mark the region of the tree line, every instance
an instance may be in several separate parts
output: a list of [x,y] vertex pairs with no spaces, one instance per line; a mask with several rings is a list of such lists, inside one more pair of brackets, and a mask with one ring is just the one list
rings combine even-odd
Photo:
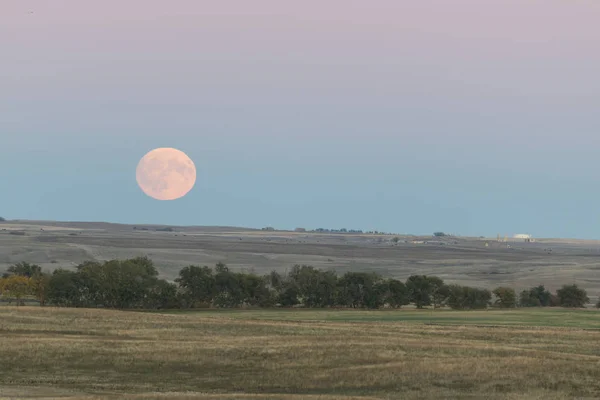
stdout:
[[285,273],[274,271],[263,276],[250,272],[233,272],[222,262],[213,267],[192,265],[182,268],[174,282],[159,278],[155,265],[147,256],[132,259],[82,263],[73,270],[61,269],[46,274],[38,265],[21,262],[10,267],[0,280],[0,293],[4,299],[21,304],[27,299],[36,299],[40,304],[67,307],[101,307],[119,309],[166,309],[258,307],[293,307],[322,308],[335,307],[377,309],[385,307],[396,308],[411,304],[419,308],[430,307],[437,308],[446,307],[458,310],[485,309],[491,307],[504,308],[527,307],[584,307],[589,301],[586,291],[574,284],[564,285],[553,294],[542,285],[521,291],[518,296],[514,288],[498,287],[492,290],[445,283],[439,276],[413,275],[404,281],[384,277],[374,272],[350,272],[340,275],[331,270],[323,270],[307,265],[296,265]]

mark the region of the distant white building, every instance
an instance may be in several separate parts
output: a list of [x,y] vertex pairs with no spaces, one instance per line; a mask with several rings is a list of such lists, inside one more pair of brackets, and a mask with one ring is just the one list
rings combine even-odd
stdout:
[[513,238],[518,239],[531,239],[531,235],[527,234],[515,234],[513,237]]

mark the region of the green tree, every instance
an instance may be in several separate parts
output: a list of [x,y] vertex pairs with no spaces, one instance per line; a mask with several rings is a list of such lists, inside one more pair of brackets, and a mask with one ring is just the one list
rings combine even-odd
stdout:
[[391,307],[395,308],[399,308],[404,305],[410,304],[409,294],[406,285],[402,282],[398,280],[394,279],[389,279],[387,282],[388,292],[385,301]]
[[436,276],[427,276],[427,280],[429,281],[429,285],[431,293],[431,298],[432,304],[434,308],[438,308],[444,305],[449,295],[449,289],[442,279]]
[[267,286],[265,280],[256,274],[251,273],[247,274],[243,273],[238,273],[237,278],[242,291],[242,303],[250,306],[271,307],[275,302],[275,298]]
[[181,305],[179,299],[177,291],[177,285],[162,279],[158,279],[149,289],[146,297],[145,297],[143,306],[147,309],[173,309],[180,308]]
[[498,287],[492,292],[496,298],[494,305],[500,308],[512,308],[516,307],[516,294],[514,289],[506,287]]
[[19,262],[19,263],[12,265],[8,267],[7,272],[2,276],[6,278],[11,275],[24,276],[30,278],[38,274],[42,273],[40,265],[25,263],[27,262]]
[[551,306],[552,300],[552,296],[550,292],[545,289],[544,285],[540,285],[527,290],[522,291],[519,298],[519,307],[544,307]]
[[413,275],[408,278],[406,282],[406,286],[408,290],[410,302],[415,304],[415,306],[419,309],[432,304],[432,293],[433,289],[430,281],[427,276],[423,275]]
[[51,275],[48,283],[47,296],[47,302],[55,306],[72,307],[90,306],[91,304],[85,302],[82,295],[82,290],[83,286],[80,274],[78,272],[61,269],[57,269]]
[[239,279],[239,275],[231,272],[225,264],[219,262],[215,268],[215,295],[213,301],[214,305],[218,307],[230,308],[231,307],[236,307],[242,304],[244,299],[244,294]]
[[377,308],[384,304],[387,293],[389,288],[386,283],[382,282],[380,276],[374,273],[352,272],[347,272],[338,280],[338,304],[348,307],[357,308],[361,308],[365,307],[372,308]]
[[458,309],[462,310],[467,309],[484,309],[488,307],[491,299],[491,292],[486,289],[480,289],[466,286],[456,285],[449,285],[449,294],[447,304],[453,309]]
[[336,296],[337,276],[333,271],[321,271],[311,266],[303,265],[295,265],[290,271],[287,278],[289,282],[289,286],[295,289],[290,289],[292,293],[296,291],[298,295],[298,299],[305,307],[323,307],[335,305]]
[[291,307],[300,304],[299,297],[299,292],[297,287],[293,283],[289,282],[285,283],[281,291],[278,295],[276,299],[277,303],[284,307]]
[[576,308],[584,308],[589,301],[586,291],[575,284],[570,285],[563,285],[561,289],[557,290],[557,294],[559,305],[563,307]]
[[186,300],[187,307],[195,307],[202,305],[210,304],[213,300],[215,293],[215,277],[211,268],[206,266],[202,267],[198,266],[188,266],[179,271],[179,276],[175,281],[183,291],[183,296]]
[[158,273],[150,260],[143,257],[125,260],[111,260],[103,263],[91,262],[85,262],[77,267],[78,280],[81,303],[90,306],[101,306],[120,309],[129,308],[138,308],[143,306],[144,301],[150,290],[155,285]]

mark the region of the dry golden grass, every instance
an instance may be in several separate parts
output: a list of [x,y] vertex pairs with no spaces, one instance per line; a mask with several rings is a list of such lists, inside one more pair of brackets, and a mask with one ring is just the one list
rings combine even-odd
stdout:
[[[302,320],[295,311],[285,311],[263,318],[260,313],[216,313],[185,313],[167,314],[26,307],[0,307],[0,398],[143,399],[274,399],[297,400],[463,398],[508,399],[563,399],[600,397],[600,331],[560,327],[509,326],[427,325],[420,321],[318,321],[319,313],[309,313],[310,320]],[[598,322],[599,313],[589,312],[578,316]],[[477,314],[450,312],[466,321]],[[416,315],[424,312],[407,310],[393,313]],[[331,312],[322,316],[353,315]],[[364,312],[363,316],[391,315]]]

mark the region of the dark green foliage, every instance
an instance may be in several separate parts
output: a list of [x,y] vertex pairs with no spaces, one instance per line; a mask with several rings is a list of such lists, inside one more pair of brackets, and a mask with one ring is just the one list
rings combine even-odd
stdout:
[[385,301],[390,307],[396,308],[400,308],[401,306],[410,304],[409,294],[406,285],[402,282],[398,280],[394,279],[389,279],[387,282],[388,292]]
[[269,292],[274,305],[279,305],[285,307],[290,307],[299,304],[298,295],[299,297],[299,292],[295,282],[288,278],[283,276],[276,271],[272,271],[271,273],[263,277],[263,280]]
[[247,274],[239,273],[237,276],[238,283],[241,289],[242,295],[242,303],[249,306],[269,307],[274,305],[275,301],[275,297],[265,284],[264,279],[257,275],[253,274]]
[[296,286],[291,284],[283,287],[282,291],[277,295],[276,300],[277,304],[279,304],[284,307],[289,307],[294,306],[300,304],[299,296],[299,292]]
[[432,304],[433,287],[430,281],[427,276],[423,275],[414,275],[407,278],[406,286],[408,290],[409,296],[410,301],[419,309]]
[[62,269],[56,269],[53,273],[49,280],[47,294],[47,302],[52,305],[68,307],[74,307],[91,306],[91,304],[86,304],[82,299],[81,291],[83,284],[80,274],[76,272]]
[[150,259],[143,257],[127,260],[112,260],[104,263],[86,262],[79,265],[76,272],[61,270],[55,271],[48,283],[48,301],[53,304],[62,305],[93,307],[101,306],[111,308],[123,309],[128,308],[142,308],[151,305],[156,308],[159,303],[166,304],[170,301],[157,300],[157,297],[168,294],[166,286],[157,279],[158,274]]
[[573,284],[571,285],[563,285],[561,289],[557,290],[557,295],[559,304],[561,307],[578,308],[584,308],[589,299],[585,290],[580,288],[577,285]]
[[430,287],[432,304],[434,308],[438,308],[442,306],[446,301],[449,295],[449,289],[448,287],[441,278],[434,276],[428,276],[427,278]]
[[519,300],[519,307],[546,307],[552,305],[552,294],[542,285],[538,286],[521,292]]
[[[305,265],[296,265],[285,275],[274,271],[264,276],[259,276],[253,273],[233,272],[223,263],[218,263],[213,270],[206,266],[189,266],[182,269],[174,283],[159,279],[157,269],[148,257],[137,257],[129,260],[113,260],[105,262],[83,262],[73,271],[58,269],[51,275],[44,274],[39,266],[26,263],[19,263],[11,266],[5,276],[14,275],[28,277],[32,291],[42,304],[47,303],[58,306],[85,307],[164,309],[211,306],[226,308],[245,306],[251,307],[296,306],[319,308],[339,306],[343,307],[376,309],[385,306],[397,308],[412,302],[419,308],[431,305],[435,308],[447,305],[454,309],[485,309],[490,305],[492,294],[489,290],[457,285],[446,285],[442,279],[434,276],[416,275],[410,276],[405,283],[395,279],[384,279],[376,273],[348,272],[339,278],[334,271],[326,271]],[[585,291],[574,285],[564,285],[554,296],[541,285],[521,292],[519,304],[525,307],[542,306],[584,307],[589,300]],[[494,289],[495,307],[515,308],[516,298],[514,290],[505,286]]]
[[434,232],[434,236],[438,237],[442,237],[447,236],[444,232]]
[[213,304],[218,307],[228,308],[235,307],[242,305],[244,299],[244,295],[240,280],[240,274],[237,274],[230,271],[226,265],[222,263],[218,263],[215,268],[215,295],[213,299]]
[[[295,265],[288,274],[288,280],[289,284],[288,289],[297,291],[298,297],[301,303],[308,307],[324,307],[335,305],[337,282],[337,275],[331,271],[321,271],[311,266],[303,265]],[[291,290],[288,290],[289,295]]]
[[458,309],[462,310],[469,309],[484,309],[488,307],[491,299],[491,292],[486,289],[481,289],[458,285],[449,285],[448,287],[449,295],[447,301],[448,306],[454,309]]
[[144,309],[172,309],[181,308],[181,300],[177,292],[177,285],[161,279],[155,282],[149,289],[144,300],[143,305]]
[[2,217],[0,217],[0,222],[6,222],[6,219]]
[[2,277],[7,277],[11,275],[25,276],[30,278],[35,276],[41,274],[41,267],[35,264],[30,264],[25,262],[21,262],[8,267],[7,272]]
[[495,306],[501,308],[512,308],[516,307],[516,294],[514,289],[505,287],[497,287],[493,292],[494,296],[496,297],[496,301],[494,303]]
[[202,304],[210,304],[212,301],[215,294],[215,278],[212,269],[206,266],[202,267],[198,266],[188,266],[179,271],[179,277],[175,281],[183,291],[182,296],[185,300],[185,304],[189,307],[196,307]]
[[355,308],[378,308],[383,305],[388,294],[389,287],[386,281],[382,281],[380,276],[374,273],[369,273],[347,272],[338,280],[338,304],[343,306]]

